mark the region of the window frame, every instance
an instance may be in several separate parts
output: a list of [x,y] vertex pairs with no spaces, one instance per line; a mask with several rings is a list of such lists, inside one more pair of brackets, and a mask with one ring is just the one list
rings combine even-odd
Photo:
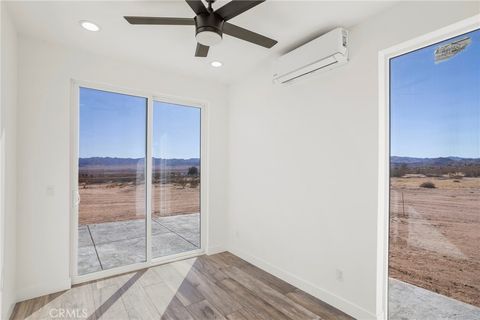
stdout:
[[377,259],[376,290],[376,315],[377,319],[388,320],[388,314],[389,288],[388,282],[389,254],[389,219],[390,221],[389,208],[390,200],[389,195],[390,189],[389,185],[390,173],[390,60],[394,58],[449,39],[475,30],[480,28],[480,15],[477,14],[471,17],[402,43],[378,52],[378,115],[378,183],[377,226]]

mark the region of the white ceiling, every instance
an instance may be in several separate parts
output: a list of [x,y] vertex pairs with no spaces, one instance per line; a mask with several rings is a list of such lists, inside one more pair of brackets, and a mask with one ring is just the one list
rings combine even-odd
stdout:
[[[270,0],[234,18],[230,22],[278,40],[278,44],[271,49],[266,49],[225,35],[223,41],[218,45],[211,48],[207,58],[195,58],[194,53],[196,45],[193,26],[131,26],[123,19],[123,15],[182,17],[193,17],[194,15],[189,6],[182,0],[173,1],[132,1],[106,2],[88,1],[58,1],[54,2],[20,1],[10,2],[8,5],[19,33],[104,55],[141,63],[154,67],[174,69],[183,74],[214,79],[227,83],[235,80],[262,63],[268,63],[270,58],[286,52],[337,26],[350,27],[391,6],[395,2],[331,1],[278,1]],[[79,25],[79,20],[90,20],[101,26],[101,31],[96,33],[83,30]],[[219,60],[225,65],[221,68],[212,68],[209,63],[214,60]],[[219,1],[214,4],[214,9],[221,6],[228,1]]]

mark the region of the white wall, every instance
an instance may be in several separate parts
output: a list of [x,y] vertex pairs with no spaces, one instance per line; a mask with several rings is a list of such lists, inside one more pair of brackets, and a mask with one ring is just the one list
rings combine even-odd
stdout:
[[[70,147],[69,137],[70,129],[70,79],[75,79],[139,90],[200,100],[208,102],[209,139],[208,144],[210,227],[207,250],[223,246],[225,241],[226,208],[227,118],[227,90],[225,86],[207,81],[181,77],[172,73],[129,64],[109,58],[98,56],[20,36],[19,41],[19,93],[18,164],[18,193],[17,284],[18,296],[20,300],[64,289],[70,284],[69,263],[70,205],[69,201]],[[47,196],[46,186],[54,186],[55,192],[53,196]]]
[[16,121],[17,75],[17,51],[16,30],[2,1],[1,6],[1,86],[0,95],[1,99],[0,120],[0,241],[0,245],[1,287],[1,298],[0,315],[1,319],[8,319],[16,301],[15,288],[16,232],[15,224],[16,216]]
[[[381,306],[376,305],[377,227],[378,77],[378,51],[479,13],[479,2],[446,2],[434,3],[410,2],[399,4],[359,25],[350,29],[351,60],[348,65],[321,75],[304,83],[291,86],[274,86],[268,66],[262,67],[254,74],[232,86],[229,98],[229,183],[228,187],[229,249],[234,253],[258,265],[360,319],[374,318],[381,313]],[[343,281],[337,280],[337,270],[343,271]]]

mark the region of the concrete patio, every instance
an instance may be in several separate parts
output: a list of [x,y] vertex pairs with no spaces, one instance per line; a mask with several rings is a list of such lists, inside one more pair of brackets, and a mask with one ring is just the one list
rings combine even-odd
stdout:
[[[145,261],[146,257],[146,234],[145,219],[83,225],[79,225],[78,264],[78,274],[80,275]],[[194,250],[200,248],[200,217],[198,213],[165,217],[152,217],[152,257],[156,258]]]
[[480,319],[480,308],[436,293],[398,280],[390,277],[389,282],[389,320],[396,320],[416,319],[421,320],[463,320]]

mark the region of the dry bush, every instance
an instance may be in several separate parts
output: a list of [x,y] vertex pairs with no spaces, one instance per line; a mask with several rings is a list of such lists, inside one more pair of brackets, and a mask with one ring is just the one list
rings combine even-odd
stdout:
[[435,184],[432,182],[422,182],[424,183],[420,184],[420,187],[425,188],[436,188]]
[[199,182],[197,179],[195,179],[191,181],[190,184],[190,188],[196,188],[198,186]]

